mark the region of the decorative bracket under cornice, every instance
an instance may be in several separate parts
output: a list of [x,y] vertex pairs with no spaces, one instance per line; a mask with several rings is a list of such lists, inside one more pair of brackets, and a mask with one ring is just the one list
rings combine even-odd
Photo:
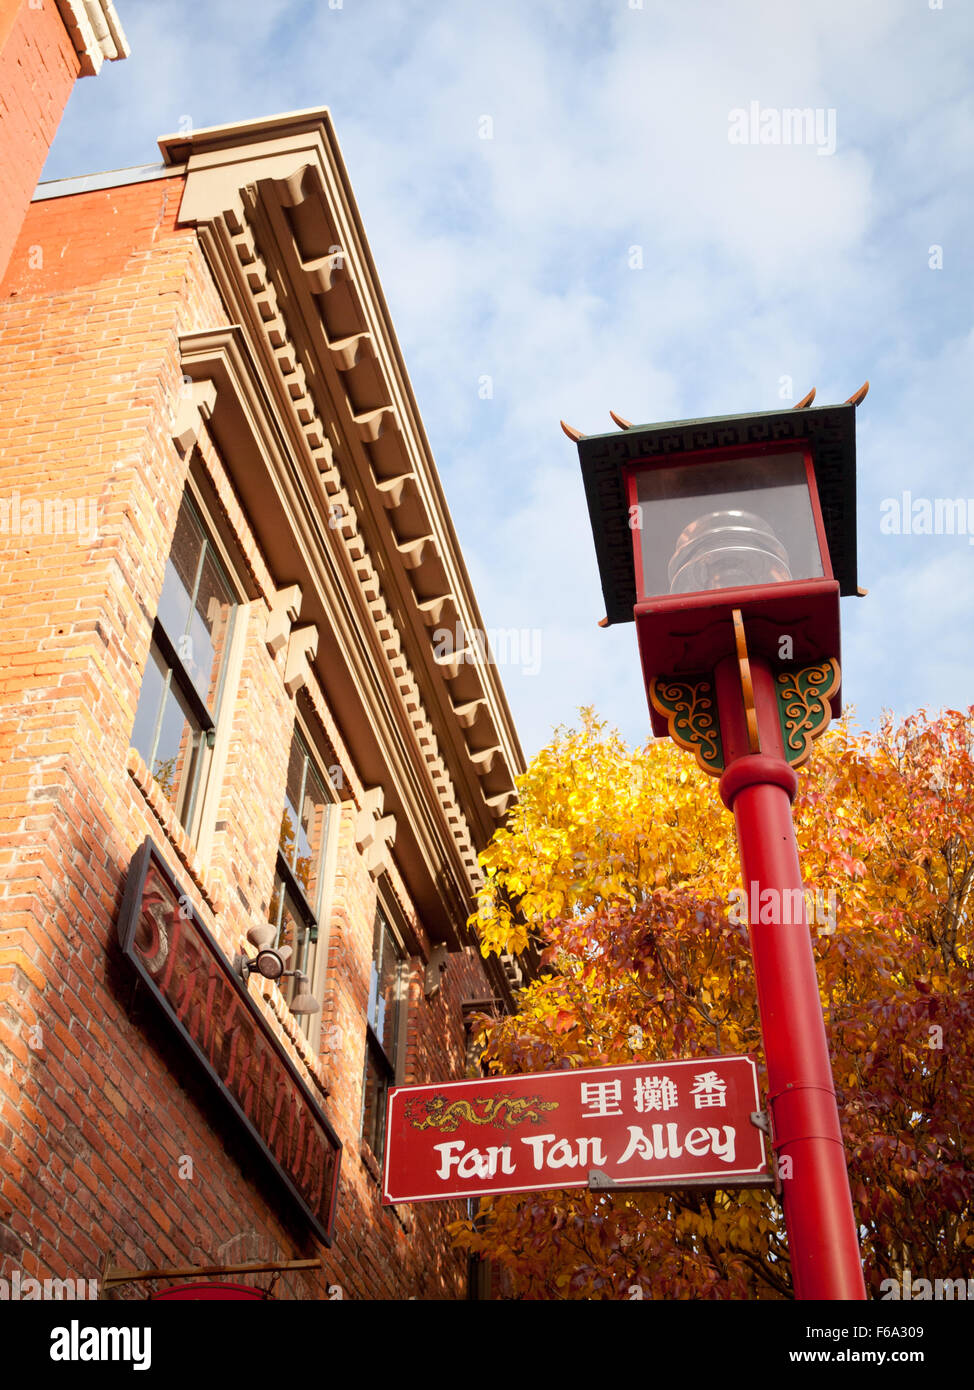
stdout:
[[299,689],[306,685],[310,674],[310,663],[317,651],[318,641],[318,627],[312,623],[291,630],[288,642],[284,680],[285,690],[293,697]]
[[363,798],[355,828],[355,838],[356,846],[365,859],[366,868],[373,878],[378,878],[389,866],[391,850],[396,834],[396,819],[394,815],[381,816],[384,803],[384,791],[381,785],[367,790]]
[[276,656],[288,640],[293,626],[299,616],[302,599],[302,590],[298,583],[285,588],[279,589],[274,597],[267,619],[264,640],[272,656]]
[[348,372],[365,360],[375,361],[377,356],[371,333],[364,331],[341,340],[329,343],[329,349],[339,371]]
[[363,443],[374,443],[384,434],[388,432],[399,432],[399,423],[395,410],[391,407],[385,406],[376,408],[353,417],[359,436]]
[[172,438],[183,455],[188,454],[197,443],[203,422],[210,419],[216,402],[217,388],[213,380],[194,380],[184,376],[172,426]]
[[490,747],[469,752],[469,757],[481,773],[490,772],[496,758],[503,756],[503,750],[498,743]]
[[427,546],[435,553],[436,549],[436,544],[432,535],[425,535],[406,542],[397,544],[397,549],[402,559],[403,566],[408,570],[416,569],[423,563]]
[[302,268],[307,276],[313,292],[325,294],[329,292],[346,272],[343,252],[337,248],[328,254],[302,263]]
[[476,722],[482,710],[487,709],[487,702],[485,697],[478,697],[474,699],[454,706],[454,712],[461,727],[468,728]]

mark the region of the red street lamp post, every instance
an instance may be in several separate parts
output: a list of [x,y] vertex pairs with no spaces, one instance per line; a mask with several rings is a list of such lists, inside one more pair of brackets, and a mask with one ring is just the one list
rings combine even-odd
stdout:
[[767,1067],[769,1112],[797,1299],[865,1299],[865,1289],[791,811],[800,766],[840,705],[839,594],[856,594],[855,475],[855,409],[866,387],[843,405],[810,409],[811,396],[791,411],[636,427],[613,415],[622,432],[588,437],[562,425],[578,446],[607,610],[603,625],[635,619],[653,729],[694,753],[701,768],[720,779],[721,798],[735,816]]

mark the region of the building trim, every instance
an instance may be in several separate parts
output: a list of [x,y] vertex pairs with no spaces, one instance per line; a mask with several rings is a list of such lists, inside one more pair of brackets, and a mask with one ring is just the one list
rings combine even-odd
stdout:
[[[210,382],[216,396],[206,427],[221,455],[276,583],[301,585],[301,626],[316,625],[322,635],[314,668],[318,683],[332,702],[342,698],[345,730],[356,766],[376,769],[370,783],[381,788],[383,815],[395,814],[402,831],[397,840],[397,861],[435,939],[462,937],[477,857],[467,835],[459,844],[456,825],[451,846],[432,816],[429,784],[424,785],[391,706],[394,694],[366,600],[361,596],[353,569],[344,567],[345,548],[322,520],[322,490],[316,465],[281,434],[279,413],[268,398],[245,331],[236,325],[182,336],[180,340],[183,372],[196,383]],[[376,672],[387,677],[377,691]]]
[[[426,765],[424,778],[393,776],[385,787],[387,809],[401,829],[395,848],[413,892],[417,886],[403,850],[404,829],[426,827],[426,871],[437,884],[440,907],[430,925],[433,939],[466,940],[465,917],[481,882],[476,858],[516,795],[515,779],[525,764],[495,666],[457,652],[445,659],[435,650],[434,628],[483,627],[327,113],[317,110],[235,127],[222,127],[161,139],[164,157],[186,163],[186,181],[179,221],[194,223],[230,318],[259,361],[268,410],[283,428],[299,465],[305,531],[313,548],[328,556],[330,585],[314,585],[324,603],[301,615],[331,629],[314,664],[330,699],[336,700],[335,642],[356,685],[355,702],[378,737],[379,765]],[[186,338],[183,369],[198,381],[207,370],[199,359]],[[440,810],[440,829],[431,825],[430,789]],[[444,846],[453,865],[444,882]],[[298,575],[281,573],[277,582],[294,582]],[[343,724],[350,712],[345,690]]]
[[130,48],[114,6],[111,0],[57,0],[57,7],[81,63],[81,76],[97,75],[106,60],[120,60],[129,56]]
[[[514,778],[525,764],[494,664],[436,658],[431,630],[443,623],[484,630],[327,110],[313,110],[160,139],[164,157],[186,163],[187,181],[179,217],[209,234],[203,243],[223,264],[215,269],[224,295],[240,305],[240,291],[256,303],[248,318],[269,338],[287,382],[285,400],[306,430],[334,508],[342,508],[343,534],[351,542],[361,515],[374,532],[366,549],[380,560],[390,608],[406,619],[430,680],[424,687],[438,692],[437,733],[448,734],[455,754],[451,769],[469,788],[468,811],[480,805],[477,841],[484,844],[514,797]],[[347,443],[341,458],[333,456],[340,439],[321,426],[321,416],[339,413]],[[388,525],[373,524],[364,494]]]
[[38,185],[32,197],[33,202],[115,187],[126,186],[130,184],[179,176],[185,173],[185,166],[168,166],[164,164],[151,164],[127,169],[113,170],[43,182]]

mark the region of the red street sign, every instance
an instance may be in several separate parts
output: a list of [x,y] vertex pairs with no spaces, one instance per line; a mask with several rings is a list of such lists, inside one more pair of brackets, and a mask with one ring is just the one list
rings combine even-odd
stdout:
[[387,1204],[590,1185],[590,1173],[597,1172],[612,1181],[632,1185],[759,1185],[770,1180],[761,1132],[750,1117],[759,1110],[756,1066],[749,1056],[721,1057],[558,1071],[391,1089],[388,1099],[383,1201]]

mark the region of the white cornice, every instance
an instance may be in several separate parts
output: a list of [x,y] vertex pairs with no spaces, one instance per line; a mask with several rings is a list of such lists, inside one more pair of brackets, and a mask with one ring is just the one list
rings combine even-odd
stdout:
[[[264,343],[262,356],[276,364],[277,394],[293,414],[314,459],[329,502],[324,510],[333,534],[342,541],[441,799],[450,821],[472,817],[482,844],[514,795],[514,780],[524,761],[499,679],[492,664],[440,660],[433,651],[433,629],[440,625],[483,626],[326,109],[310,111],[163,138],[159,143],[166,161],[186,163],[187,180],[179,219],[199,225],[233,317],[242,309]],[[328,423],[336,406],[346,416],[339,436]],[[406,654],[390,604],[408,626]],[[449,751],[451,775],[436,749],[441,741]],[[418,651],[423,672],[418,688],[412,663]]]
[[81,62],[81,76],[98,75],[104,60],[120,60],[129,56],[130,49],[112,0],[57,0],[58,9]]
[[[442,739],[445,732],[464,765],[471,766],[492,819],[505,810],[514,789],[513,777],[521,770],[521,752],[494,665],[468,661],[460,651],[443,661],[436,651],[435,626],[482,630],[482,623],[429,448],[418,424],[418,413],[367,265],[358,230],[338,220],[315,165],[308,165],[300,177],[263,179],[245,189],[243,200],[251,234],[239,254],[246,259],[255,235],[265,253],[262,262],[267,278],[283,277],[291,340],[301,347],[311,393],[315,379],[327,385],[329,399],[343,404],[346,414],[343,454],[328,467],[342,483],[342,507],[351,528],[362,530],[368,551],[382,565],[384,600],[410,620],[413,640],[421,651],[423,699]],[[343,249],[323,288],[316,241],[334,235]],[[474,719],[457,720],[456,706],[477,708]],[[487,747],[501,754],[486,761],[481,756]],[[357,508],[346,502],[349,490],[360,500]]]
[[[390,707],[397,694],[394,668],[384,648],[390,637],[385,624],[376,623],[358,582],[358,570],[369,563],[357,531],[350,535],[348,546],[321,523],[326,495],[315,460],[282,432],[281,400],[273,401],[242,327],[235,326],[183,335],[180,340],[183,373],[194,383],[187,405],[188,421],[177,417],[171,429],[185,447],[184,433],[200,427],[195,419],[197,398],[204,404],[204,392],[216,393],[207,424],[233,480],[239,500],[255,528],[264,555],[278,582],[300,580],[302,625],[308,618],[327,639],[326,651],[318,651],[317,678],[342,704],[349,746],[363,767],[380,768],[390,801],[402,808],[405,833],[397,842],[403,870],[428,929],[434,937],[461,933],[468,899],[477,877],[476,852],[443,770],[427,723],[419,725],[412,766]],[[409,718],[419,718],[422,706],[413,681]],[[415,767],[415,754],[420,753],[430,780],[424,784]],[[360,558],[354,571],[344,568],[352,547]],[[377,850],[370,865],[379,873],[385,863]],[[442,809],[438,827],[431,807],[438,801]],[[289,641],[303,629],[289,629]],[[323,543],[329,533],[337,544]],[[377,579],[372,596],[380,598]]]

